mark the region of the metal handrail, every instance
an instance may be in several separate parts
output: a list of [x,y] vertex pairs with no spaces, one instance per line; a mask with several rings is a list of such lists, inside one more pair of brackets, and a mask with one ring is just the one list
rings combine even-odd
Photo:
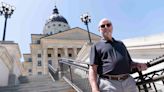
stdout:
[[164,80],[164,75],[161,75],[161,76],[149,79],[148,79],[143,82],[142,81],[140,82],[135,83],[138,85],[143,85],[148,84],[154,82],[156,82],[160,80]]
[[[147,62],[147,66],[148,68],[154,66],[163,62],[164,62],[164,55],[163,55],[161,56],[160,56]],[[132,69],[131,74],[138,72],[139,72],[137,68],[133,68],[135,69]]]
[[[142,84],[145,92],[148,92],[148,88],[146,84],[149,84],[147,82],[149,82],[151,79],[146,80],[144,76],[147,76],[142,74],[142,71],[138,71],[138,69],[137,68],[132,70],[132,72],[131,72],[132,75],[133,73],[138,72],[139,76],[138,79],[140,79],[141,80],[141,83],[138,84]],[[161,63],[164,62],[164,55],[160,56],[150,61],[147,63],[147,66],[148,68],[156,65]],[[155,91],[157,92],[156,87],[154,85]],[[155,73],[159,71],[154,71],[154,72],[152,72],[152,73]],[[154,80],[154,82],[152,81],[154,84],[155,80]],[[138,86],[140,90],[140,88],[139,85]],[[151,74],[151,73],[148,73]],[[148,74],[147,75],[148,75]],[[152,77],[151,77],[152,78]],[[162,80],[163,80],[163,79]]]
[[54,80],[58,80],[59,79],[58,70],[59,69],[55,69],[51,66],[53,65],[48,64],[48,68],[50,73]]
[[85,64],[83,63],[78,63],[78,64],[74,62],[74,60],[71,61],[71,59],[68,60],[64,59],[63,60],[61,59],[60,58],[59,63],[63,63],[68,65],[71,66],[75,67],[88,72],[88,70],[89,68],[85,66],[79,64]]
[[164,62],[164,55],[160,56],[154,59],[149,62],[148,61],[148,65],[147,63],[148,67],[150,67],[158,64]]
[[[64,78],[68,78],[66,79],[69,80],[69,85],[71,81],[72,82],[71,85],[72,87],[72,85],[76,85],[76,89],[74,90],[79,89],[83,91],[82,92],[85,92],[90,92],[91,90],[91,89],[88,79],[88,74],[89,70],[88,72],[88,67],[83,65],[85,64],[83,63],[78,62],[78,63],[73,60],[69,59],[60,59],[59,62],[61,70],[61,74],[62,73]],[[79,91],[80,92],[81,92],[82,91]]]
[[[140,88],[141,84],[143,87],[143,89],[145,92],[148,92],[149,88],[148,90],[147,84],[151,85],[149,84],[152,83],[154,87],[155,91],[156,92],[157,92],[157,89],[154,83],[155,82],[159,81],[163,81],[164,79],[164,74],[163,76],[164,69],[159,69],[161,70],[155,70],[155,71],[144,74],[141,73],[143,72],[136,70],[138,71],[136,71],[132,73],[138,72],[139,74],[139,76],[133,79],[137,79],[141,81],[136,81],[137,87],[138,85],[139,90],[143,90]],[[63,58],[65,59],[60,59],[59,62],[60,64],[64,64],[68,66],[69,66],[69,68],[77,68],[81,70],[86,71],[87,74],[88,72],[88,68],[90,67],[87,67],[89,65],[86,63],[85,64],[88,65],[86,66],[82,65],[85,63],[81,63],[79,61],[77,64],[75,60],[67,59]],[[159,64],[164,62],[164,55],[163,55],[161,56],[160,56],[152,60],[147,63],[148,67],[148,68]],[[161,72],[162,72],[161,75],[154,77],[154,75],[159,75],[156,73]],[[73,79],[72,77],[75,77],[71,75],[71,79],[72,81]],[[70,69],[70,73],[72,73],[72,70]],[[148,75],[152,75],[152,77],[151,77]],[[149,76],[149,78],[147,77]]]
[[[156,74],[155,73],[164,71],[164,67],[163,69],[156,70],[145,74],[142,76],[147,76],[152,74]],[[139,78],[140,77],[136,77],[135,79]]]

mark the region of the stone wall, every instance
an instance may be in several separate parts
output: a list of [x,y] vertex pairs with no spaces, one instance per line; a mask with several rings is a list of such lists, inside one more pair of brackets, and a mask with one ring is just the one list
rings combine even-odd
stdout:
[[19,83],[19,79],[18,81],[19,76],[21,76],[23,71],[23,69],[22,65],[20,61],[21,55],[20,50],[18,44],[10,41],[3,41],[5,42],[0,42],[0,71],[1,69],[0,74],[1,74],[0,79],[0,86],[2,86],[15,85]]

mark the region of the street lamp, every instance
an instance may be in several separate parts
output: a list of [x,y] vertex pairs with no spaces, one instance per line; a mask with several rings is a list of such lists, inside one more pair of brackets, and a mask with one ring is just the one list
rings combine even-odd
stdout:
[[15,9],[15,7],[10,5],[3,2],[1,2],[0,7],[0,15],[4,15],[5,19],[4,27],[3,40],[4,42],[5,40],[6,29],[7,23],[7,19],[10,18],[13,13]]
[[88,15],[88,13],[84,13],[86,14],[82,14],[80,17],[82,22],[84,22],[84,23],[87,27],[88,35],[90,44],[91,43],[92,43],[90,34],[89,30],[88,23],[91,22],[91,16]]

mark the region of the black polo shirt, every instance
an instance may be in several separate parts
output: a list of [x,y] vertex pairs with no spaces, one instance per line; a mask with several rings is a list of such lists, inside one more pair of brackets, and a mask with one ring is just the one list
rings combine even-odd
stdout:
[[113,41],[109,41],[101,39],[98,43],[94,44],[91,48],[90,57],[90,65],[94,65],[92,64],[98,65],[97,72],[100,75],[107,74],[116,75],[121,74],[130,73],[131,65],[132,60],[125,46],[121,41],[116,41],[118,40],[113,39]]

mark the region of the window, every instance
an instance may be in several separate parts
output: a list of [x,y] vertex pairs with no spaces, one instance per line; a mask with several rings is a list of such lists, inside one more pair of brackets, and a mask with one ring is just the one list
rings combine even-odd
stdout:
[[42,75],[42,72],[38,72],[38,75]]
[[61,26],[61,24],[58,24],[58,26]]
[[42,66],[40,59],[38,62],[38,66]]
[[38,41],[35,43],[40,44],[40,40],[36,40]]
[[51,57],[51,54],[48,54],[48,57]]
[[72,54],[70,53],[67,55],[70,57],[72,57]]
[[31,73],[32,71],[32,69],[29,69],[28,72]]
[[32,62],[32,58],[28,58],[28,61],[31,62]]
[[41,54],[38,54],[38,57],[41,57]]
[[52,25],[55,26],[55,24]]
[[58,57],[61,57],[61,54],[58,54]]
[[51,35],[54,33],[50,32],[50,36]]
[[52,65],[52,60],[48,60],[48,64]]

